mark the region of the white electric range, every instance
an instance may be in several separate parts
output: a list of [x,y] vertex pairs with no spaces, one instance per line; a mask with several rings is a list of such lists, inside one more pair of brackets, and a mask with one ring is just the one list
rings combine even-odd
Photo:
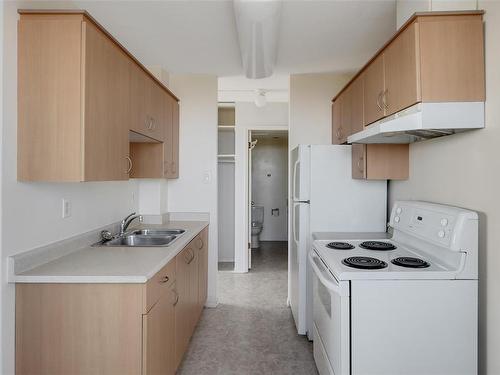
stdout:
[[309,254],[309,262],[314,273],[313,292],[313,326],[314,356],[320,374],[383,375],[440,375],[477,374],[477,353],[478,215],[474,212],[454,207],[414,201],[401,201],[394,204],[389,225],[394,229],[391,239],[357,239],[354,233],[333,241],[319,240],[313,242],[313,248]]

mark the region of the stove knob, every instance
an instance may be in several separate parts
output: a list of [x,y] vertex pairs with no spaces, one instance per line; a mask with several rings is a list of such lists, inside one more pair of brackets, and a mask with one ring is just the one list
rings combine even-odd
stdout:
[[445,232],[442,230],[441,229],[438,233],[438,235],[440,238],[444,238],[445,236]]
[[443,227],[447,226],[448,224],[448,220],[445,218],[441,219],[441,222],[440,222]]
[[402,210],[401,206],[400,208],[399,206],[396,210],[396,212],[398,215],[401,214]]
[[401,222],[400,221],[400,217],[399,216],[395,216],[394,221],[397,223]]

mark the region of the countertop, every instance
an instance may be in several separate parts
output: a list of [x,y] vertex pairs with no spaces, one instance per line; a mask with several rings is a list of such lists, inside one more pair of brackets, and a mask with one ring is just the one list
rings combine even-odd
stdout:
[[17,283],[145,283],[180,252],[186,245],[208,225],[209,221],[172,221],[167,224],[145,225],[134,227],[139,229],[144,227],[151,228],[183,229],[187,231],[167,247],[97,247],[87,246],[49,262],[13,276],[13,281]]

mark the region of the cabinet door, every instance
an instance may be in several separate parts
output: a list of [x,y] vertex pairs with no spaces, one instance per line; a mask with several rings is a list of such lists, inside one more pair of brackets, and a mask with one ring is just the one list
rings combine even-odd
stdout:
[[387,116],[396,112],[406,108],[420,101],[420,89],[419,66],[417,58],[417,24],[413,23],[394,40],[387,48],[384,53],[385,89],[382,102]]
[[332,104],[332,144],[341,144],[341,127],[342,115],[341,117],[342,109],[342,105],[343,97],[339,95]]
[[164,108],[164,129],[165,129],[163,145],[163,170],[165,178],[170,178],[171,174],[173,158],[173,107],[176,101],[170,96],[165,93],[164,100],[165,105]]
[[151,98],[151,91],[148,82],[148,78],[143,70],[133,62],[130,62],[129,75],[130,73],[130,99],[131,119],[130,130],[131,130],[137,133],[145,135],[149,126],[149,105]]
[[149,84],[149,88],[151,91],[150,95],[151,99],[149,107],[149,116],[150,124],[147,130],[147,135],[150,137],[160,141],[164,141],[165,129],[165,98],[166,92],[152,79],[148,77]]
[[180,122],[179,113],[179,103],[174,100],[172,107],[172,159],[169,178],[174,179],[179,177],[179,120]]
[[366,146],[366,170],[365,174],[367,179],[372,180],[383,180],[387,179],[396,180],[401,180],[408,179],[409,175],[409,144],[370,144]]
[[173,375],[175,372],[174,351],[175,345],[174,324],[175,326],[174,308],[177,298],[175,286],[172,286],[167,295],[163,295],[147,314],[143,316],[143,374],[148,375]]
[[199,257],[198,250],[195,243],[192,247],[194,258],[190,263],[189,266],[190,281],[189,279],[189,296],[190,306],[189,310],[190,318],[190,327],[189,334],[190,338],[193,333],[199,318],[199,297],[198,293],[199,289]]
[[378,120],[384,116],[384,109],[382,105],[382,96],[384,89],[384,58],[382,53],[367,67],[363,74],[364,76],[364,92],[363,96],[364,110],[364,124],[367,125]]
[[360,144],[352,144],[352,178],[357,179],[366,179],[366,145]]
[[198,266],[199,268],[199,279],[198,298],[199,314],[203,309],[207,299],[207,292],[208,270],[208,228],[205,228],[199,236],[198,242],[199,256]]
[[182,360],[184,354],[188,346],[192,331],[193,314],[191,290],[192,269],[191,265],[194,261],[196,257],[194,251],[190,245],[176,256],[176,286],[179,298],[178,302],[175,309],[175,365],[177,369]]
[[127,168],[128,143],[129,105],[129,64],[128,57],[104,34],[89,22],[83,22],[85,41],[85,59],[84,64],[85,86],[85,119],[84,127],[85,131],[84,144],[84,180],[88,181],[103,180],[128,180]]
[[364,75],[362,74],[352,82],[351,87],[352,85],[350,99],[351,99],[350,106],[351,115],[350,118],[350,130],[349,135],[359,132],[363,130],[364,123],[363,104],[364,80]]

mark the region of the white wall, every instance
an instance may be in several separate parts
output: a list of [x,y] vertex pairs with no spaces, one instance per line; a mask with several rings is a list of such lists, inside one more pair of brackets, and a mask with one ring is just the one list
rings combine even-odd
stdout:
[[[263,229],[260,235],[261,241],[287,241],[288,226],[287,213],[288,187],[288,140],[285,136],[275,140],[271,136],[263,138],[258,138],[258,143],[252,151],[252,200],[256,206],[264,206],[264,220]],[[272,216],[270,211],[274,208],[279,208],[279,216]]]
[[249,129],[263,129],[288,130],[288,103],[269,103],[264,107],[260,108],[256,107],[254,103],[248,102],[237,102],[235,106],[236,113],[235,144],[235,255],[235,272],[248,272],[247,242],[248,244],[248,227],[247,218],[249,217],[248,202],[248,133]]
[[[11,255],[79,234],[119,220],[137,208],[137,184],[134,180],[130,182],[78,183],[18,183],[16,179],[17,109],[17,12],[17,2],[2,2],[4,14],[3,30],[4,36],[3,43],[4,51],[9,51],[3,55],[3,87],[2,138],[2,217],[1,270],[5,270],[7,257]],[[2,374],[14,374],[14,286],[6,283],[6,278],[1,277],[2,357]],[[72,216],[66,219],[61,218],[61,198],[69,199],[72,204]]]
[[339,74],[325,73],[323,74],[302,74],[290,76],[290,124],[289,145],[291,150],[299,144],[327,144],[331,143],[331,100],[349,80],[353,74]]
[[218,162],[218,236],[219,234],[218,243],[218,262],[234,262],[235,254],[235,248],[234,244],[235,236],[235,178],[235,166],[234,162]]
[[485,129],[413,144],[410,147],[410,176],[408,181],[390,181],[389,186],[390,205],[397,199],[418,199],[454,205],[478,211],[480,216],[479,291],[480,296],[479,303],[479,352],[480,374],[500,375],[500,286],[500,273],[498,269],[500,262],[500,252],[497,247],[500,242],[500,173],[500,161],[498,147],[500,136],[500,72],[498,68],[500,64],[500,1],[479,1],[479,9],[485,9],[486,95],[486,125]]
[[[0,6],[0,150],[4,147],[2,147],[3,141],[2,142],[3,117],[3,48],[4,32],[3,28],[4,22],[4,5],[3,2]],[[2,196],[1,192],[2,190],[1,185],[3,168],[2,167],[2,161],[3,159],[0,151],[0,213],[3,211],[2,206]],[[2,253],[2,218],[0,214],[0,258]],[[2,310],[0,307],[0,337],[3,337],[2,320]],[[4,277],[3,273],[4,267],[0,265],[0,281],[2,281]],[[3,366],[3,355],[0,355],[0,372],[2,372]],[[0,302],[3,301],[3,288],[0,287]],[[3,353],[3,340],[0,340],[0,353]]]
[[218,249],[217,228],[217,98],[217,77],[209,75],[180,75],[170,74],[170,87],[180,99],[180,154],[179,179],[169,181],[168,196],[168,207],[170,212],[210,212],[208,294],[208,305],[215,305],[217,300],[216,294],[217,258]]

